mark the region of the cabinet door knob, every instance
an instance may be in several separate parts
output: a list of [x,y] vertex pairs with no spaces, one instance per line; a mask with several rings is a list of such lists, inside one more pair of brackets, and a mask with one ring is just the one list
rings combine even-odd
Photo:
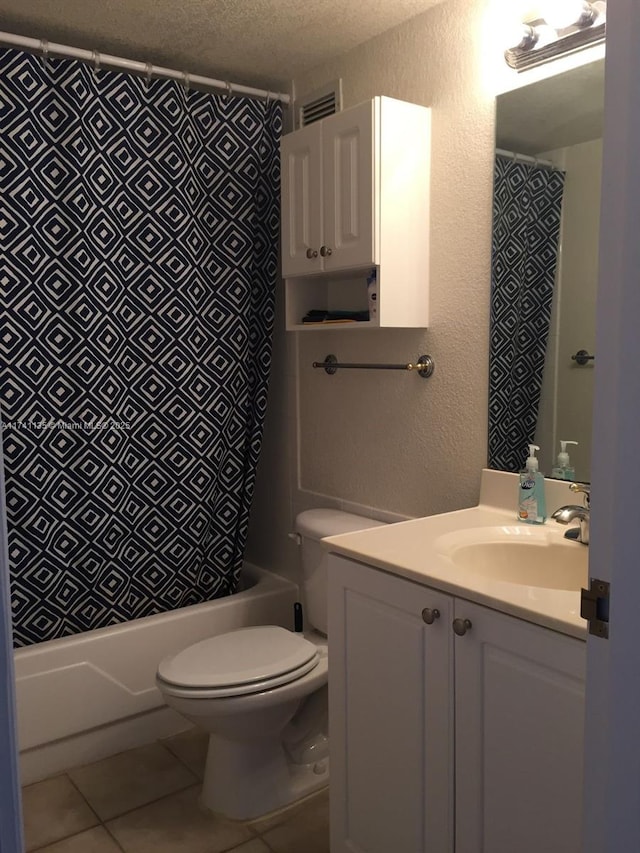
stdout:
[[330,247],[326,246],[323,245],[320,250],[320,253],[322,257],[327,257],[332,255],[332,250]]
[[425,623],[429,625],[434,624],[432,623],[440,617],[440,611],[436,608],[424,608],[422,611],[422,618]]
[[313,248],[308,248],[306,251],[306,257],[309,259],[317,258],[318,254],[317,250],[311,249]]
[[460,636],[464,636],[469,629],[471,629],[472,625],[471,621],[468,619],[464,619],[456,618],[453,622],[453,629],[456,635]]

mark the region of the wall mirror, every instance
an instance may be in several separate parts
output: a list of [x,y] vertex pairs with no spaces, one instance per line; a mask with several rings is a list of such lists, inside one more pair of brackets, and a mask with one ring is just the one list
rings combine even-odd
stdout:
[[604,59],[498,96],[497,101],[492,266],[489,467],[513,471],[523,468],[529,442],[539,445],[540,471],[552,477],[562,440],[579,442],[568,449],[576,480],[589,481],[590,468],[595,351],[595,310],[597,279],[604,92]]

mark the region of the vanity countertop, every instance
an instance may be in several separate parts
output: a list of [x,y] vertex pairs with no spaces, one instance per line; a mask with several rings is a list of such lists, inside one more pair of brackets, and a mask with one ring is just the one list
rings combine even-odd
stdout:
[[[498,472],[483,472],[483,485],[480,504],[475,507],[326,538],[322,542],[328,550],[441,591],[469,600],[581,639],[586,639],[586,623],[580,616],[580,592],[514,583],[488,578],[471,570],[456,566],[436,544],[440,538],[481,528],[502,528],[506,535],[518,535],[518,529],[543,531],[545,538],[552,542],[557,539],[568,547],[583,548],[587,546],[562,539],[566,528],[550,521],[543,525],[528,525],[516,520],[515,511],[482,502],[483,498],[493,497],[501,488],[505,495],[512,495],[510,486],[517,480],[517,476]],[[559,499],[550,501],[552,509],[575,500],[567,484],[553,483],[552,487]],[[490,479],[491,488],[485,484]]]

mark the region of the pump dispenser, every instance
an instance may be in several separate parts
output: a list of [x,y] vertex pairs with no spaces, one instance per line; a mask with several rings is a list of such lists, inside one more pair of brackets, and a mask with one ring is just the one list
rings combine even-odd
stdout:
[[566,450],[566,445],[578,445],[577,441],[560,440],[561,451],[558,455],[557,459],[557,463],[552,470],[552,477],[558,479],[573,481],[575,480],[575,468],[570,463],[569,455]]
[[539,464],[534,452],[540,449],[537,445],[529,444],[528,448],[529,454],[526,461],[526,467],[520,472],[519,479],[518,519],[527,523],[536,524],[543,524],[546,519],[546,507],[544,478],[539,469]]
[[535,454],[536,451],[540,450],[540,447],[536,445],[531,444],[527,446],[529,455],[527,458],[525,471],[537,472],[539,468],[539,463],[537,458]]

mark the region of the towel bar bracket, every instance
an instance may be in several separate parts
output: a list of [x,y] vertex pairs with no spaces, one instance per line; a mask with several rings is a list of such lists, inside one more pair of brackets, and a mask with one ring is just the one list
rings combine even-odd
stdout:
[[433,374],[435,367],[435,363],[431,356],[427,355],[421,355],[416,362],[401,364],[359,363],[340,363],[335,355],[330,354],[325,357],[324,362],[312,362],[312,368],[323,368],[328,375],[333,375],[340,369],[363,369],[416,371],[417,375],[424,379],[428,378]]
[[577,351],[577,353],[571,356],[571,360],[576,362],[578,365],[582,366],[586,365],[590,361],[595,361],[595,355],[590,355],[587,350],[582,349]]

